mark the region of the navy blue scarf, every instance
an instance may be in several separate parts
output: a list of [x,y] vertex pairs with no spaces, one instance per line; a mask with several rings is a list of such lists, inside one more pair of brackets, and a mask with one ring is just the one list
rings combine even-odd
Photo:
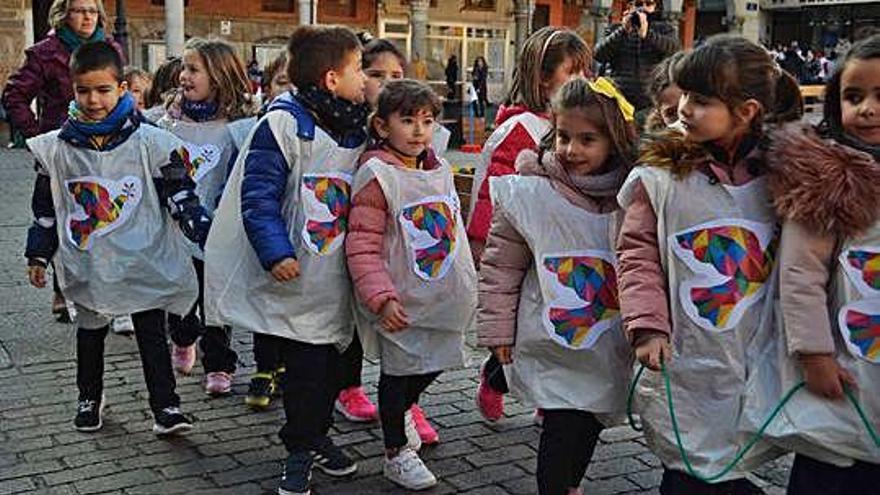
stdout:
[[219,108],[219,103],[212,101],[191,101],[182,97],[180,107],[182,113],[195,122],[205,122],[213,120],[216,118]]
[[[128,126],[128,132],[121,132],[128,122],[138,124],[140,120],[135,101],[130,93],[126,92],[120,99],[116,106],[104,120],[94,122],[82,120],[81,113],[74,100],[70,105],[68,119],[62,127],[59,137],[75,145],[100,149],[110,149],[120,142],[124,141],[137,126]],[[92,138],[100,136],[112,136],[104,145],[98,146],[98,140]]]
[[339,97],[326,90],[321,89],[314,85],[298,89],[297,97],[307,109],[315,114],[321,127],[328,131],[339,142],[346,140],[353,134],[363,134],[369,112],[369,106],[365,104],[358,104]]

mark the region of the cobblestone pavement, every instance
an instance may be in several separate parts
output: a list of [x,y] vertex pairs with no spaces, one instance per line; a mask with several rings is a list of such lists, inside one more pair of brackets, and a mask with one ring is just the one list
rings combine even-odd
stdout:
[[[243,494],[275,493],[285,452],[276,435],[284,414],[277,402],[268,412],[252,413],[243,404],[249,374],[253,369],[250,335],[239,331],[234,338],[240,361],[232,397],[209,399],[200,388],[201,369],[198,364],[193,377],[179,378],[178,387],[184,409],[198,420],[194,432],[180,439],[160,440],[153,435],[139,360],[133,339],[112,335],[108,337],[105,378],[108,406],[103,430],[92,434],[78,433],[71,427],[75,401],[74,326],[55,323],[49,315],[50,291],[30,289],[24,277],[23,242],[30,219],[29,202],[33,174],[27,153],[3,150],[0,158],[0,268],[0,494],[35,493],[59,495],[100,493],[139,494]],[[532,424],[532,412],[509,400],[505,418],[497,424],[484,423],[472,402],[481,351],[471,348],[472,367],[445,373],[426,391],[421,404],[439,431],[442,443],[424,451],[424,459],[442,481],[428,494],[535,494],[534,470],[539,429]],[[656,493],[662,470],[639,434],[622,425],[604,431],[583,485],[587,494]],[[332,435],[359,463],[359,471],[350,478],[337,481],[316,473],[314,494],[403,493],[381,477],[381,432],[378,424],[353,424],[337,416]],[[781,494],[787,475],[786,461],[762,469],[759,481],[773,495]],[[378,368],[369,362],[364,369],[365,385],[374,400]],[[467,155],[449,154],[454,165],[469,161]]]

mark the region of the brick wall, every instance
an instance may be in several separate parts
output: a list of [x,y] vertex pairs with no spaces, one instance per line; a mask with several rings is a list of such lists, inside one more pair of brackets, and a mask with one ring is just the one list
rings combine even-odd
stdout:
[[24,61],[23,51],[26,47],[27,38],[26,31],[30,25],[26,20],[26,16],[30,15],[29,0],[0,0],[0,87],[4,86],[10,74],[18,68]]

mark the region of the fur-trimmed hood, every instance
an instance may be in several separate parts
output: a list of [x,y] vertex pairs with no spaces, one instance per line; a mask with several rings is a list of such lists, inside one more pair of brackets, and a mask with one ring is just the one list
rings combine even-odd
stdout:
[[880,210],[880,164],[869,154],[832,140],[821,138],[813,128],[798,124],[792,124],[775,131],[771,136],[771,146],[767,157],[770,170],[769,185],[774,205],[781,219],[797,221],[810,229],[828,235],[851,237],[865,230],[877,221]]
[[681,130],[675,127],[670,127],[645,137],[640,145],[639,164],[668,170],[677,178],[684,178],[694,171],[705,170],[711,162],[728,167],[744,162],[753,176],[762,172],[764,151],[761,136],[757,134],[750,134],[744,138],[735,151],[731,158],[723,148],[710,144],[687,140]]

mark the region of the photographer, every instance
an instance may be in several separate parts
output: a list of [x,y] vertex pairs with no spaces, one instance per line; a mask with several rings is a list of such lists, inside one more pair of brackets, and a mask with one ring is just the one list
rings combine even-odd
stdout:
[[624,12],[621,23],[610,26],[605,36],[597,45],[595,51],[595,60],[611,68],[611,77],[630,102],[639,110],[651,107],[651,101],[643,92],[643,81],[648,81],[655,65],[679,49],[679,43],[674,30],[669,24],[661,19],[654,0],[634,0],[629,2],[627,8]]

